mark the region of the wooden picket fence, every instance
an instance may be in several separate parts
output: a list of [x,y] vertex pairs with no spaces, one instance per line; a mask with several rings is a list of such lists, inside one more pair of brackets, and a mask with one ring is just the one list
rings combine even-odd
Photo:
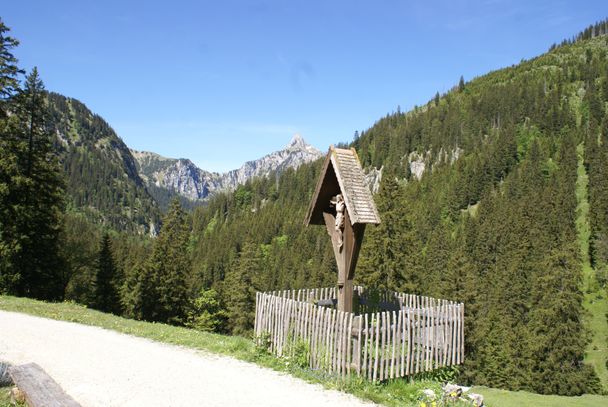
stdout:
[[[450,301],[399,293],[386,293],[382,295],[374,295],[375,305],[371,301],[365,290],[356,286],[355,292],[363,306],[359,307],[360,314],[337,311],[330,305],[335,296],[335,288],[306,289],[256,293],[255,335],[259,342],[265,341],[271,352],[279,356],[291,356],[304,346],[308,354],[311,369],[321,369],[346,378],[356,374],[373,381],[406,376],[443,367],[462,363],[464,359],[464,304]],[[322,307],[317,303],[330,304]],[[377,312],[368,312],[374,308]]]

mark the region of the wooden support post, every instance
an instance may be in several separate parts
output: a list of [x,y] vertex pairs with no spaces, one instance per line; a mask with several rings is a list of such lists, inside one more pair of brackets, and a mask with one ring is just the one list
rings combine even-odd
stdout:
[[335,218],[333,214],[328,212],[323,212],[324,219],[327,231],[331,238],[333,248],[338,268],[337,297],[337,309],[346,312],[353,312],[354,273],[365,229],[365,224],[359,224],[351,225],[350,218],[348,212],[345,213],[344,225],[344,229],[342,233],[342,245],[339,244],[339,233],[336,229],[335,224]]

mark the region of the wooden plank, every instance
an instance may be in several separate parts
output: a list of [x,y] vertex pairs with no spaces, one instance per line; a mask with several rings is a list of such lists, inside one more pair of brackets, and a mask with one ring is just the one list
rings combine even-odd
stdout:
[[71,397],[38,365],[33,363],[17,366],[11,366],[8,371],[14,383],[24,394],[27,404],[31,407],[80,407],[80,404]]
[[461,330],[461,356],[460,363],[464,363],[465,355],[465,331],[464,333],[465,327],[465,305],[466,304],[462,303],[460,304],[461,308],[461,325],[462,323]]
[[298,340],[303,339],[303,335],[304,313],[304,308],[302,304],[298,301],[299,291],[296,296],[294,307],[294,320],[293,322],[295,327],[294,336],[294,340]]
[[258,336],[259,321],[260,315],[260,310],[259,308],[260,306],[259,302],[260,292],[256,292],[255,305],[255,309],[254,330],[254,337]]
[[401,335],[400,352],[400,377],[406,376],[405,370],[405,366],[406,358],[405,354],[406,350],[406,342],[407,338],[406,334],[406,315],[407,309],[403,308],[402,309],[399,314],[400,316]]
[[300,304],[302,311],[302,318],[301,337],[304,341],[309,341],[308,329],[309,321],[309,304],[302,302]]
[[268,335],[270,335],[272,331],[271,330],[271,319],[272,301],[273,297],[270,295],[266,295],[265,307],[264,324],[264,331]]
[[308,342],[309,340],[309,324],[310,304],[307,304],[303,302],[302,301],[301,305],[303,316],[302,328],[301,332],[301,336],[303,340]]
[[318,352],[317,337],[318,333],[319,317],[320,309],[317,307],[311,304],[313,310],[312,321],[311,330],[312,328],[311,335],[311,355],[313,358],[313,368],[318,368]]
[[391,316],[392,316],[390,325],[392,334],[391,337],[391,344],[390,348],[392,349],[390,365],[389,377],[394,379],[395,375],[395,368],[396,348],[397,338],[396,331],[397,323],[396,314],[394,310]]
[[434,299],[432,299],[430,308],[429,309],[429,341],[429,370],[434,368],[436,346],[435,345],[435,320]]
[[316,323],[316,318],[317,318],[315,306],[308,302],[309,312],[308,316],[309,320],[308,335],[307,339],[309,344],[310,362],[310,367],[315,369],[316,365],[316,349],[315,345]]
[[343,322],[342,326],[341,347],[341,354],[340,365],[341,375],[343,378],[347,376],[350,370],[349,362],[347,363],[348,358],[348,354],[350,350],[351,334],[349,321],[352,322],[352,313],[349,312],[344,314]]
[[327,346],[328,324],[328,320],[330,316],[331,309],[324,309],[322,312],[322,316],[319,334],[319,349],[320,353],[319,360],[321,364],[320,367],[326,369],[327,369],[327,353],[328,351]]
[[451,340],[452,352],[451,363],[452,365],[456,363],[456,354],[457,332],[456,313],[456,309],[455,305],[451,305],[451,322],[452,342]]
[[278,354],[280,357],[283,353],[283,343],[284,321],[285,310],[287,303],[285,298],[281,296],[279,299],[280,306],[279,311],[277,323],[278,328],[277,337],[277,342]]
[[337,333],[336,338],[337,351],[336,362],[336,371],[340,376],[342,373],[342,358],[345,351],[343,347],[343,337],[345,333],[344,326],[344,322],[346,319],[346,313],[340,310],[340,314],[336,324]]
[[284,349],[290,350],[291,346],[290,340],[293,340],[293,335],[291,335],[292,323],[292,316],[294,305],[294,301],[291,299],[286,299],[286,310],[284,319],[283,334],[283,343]]
[[446,308],[447,306],[445,301],[443,301],[441,307],[441,311],[442,321],[441,325],[442,329],[442,353],[441,366],[443,367],[447,366],[447,353],[448,349],[447,344],[447,321]]
[[324,340],[323,342],[324,334],[324,324],[326,315],[329,311],[328,309],[316,307],[319,315],[318,318],[318,323],[316,336],[317,336],[316,340],[317,362],[317,368],[321,368],[323,363],[324,351],[323,346]]
[[379,377],[381,381],[385,379],[385,354],[386,332],[386,313],[382,312],[379,319],[381,339],[380,353],[379,372]]
[[268,330],[270,337],[270,349],[273,354],[275,349],[274,343],[275,337],[276,337],[274,319],[275,317],[275,313],[277,297],[271,294],[269,316],[269,330]]
[[281,299],[281,310],[279,316],[279,333],[278,338],[279,354],[283,356],[284,350],[284,342],[285,322],[287,310],[288,302],[287,298],[283,296]]
[[[416,352],[414,375],[420,371],[421,355],[422,332],[421,321],[421,315],[420,308],[416,308],[416,314],[415,319],[416,337],[414,343],[416,347],[415,354]],[[417,297],[417,301],[420,299]]]
[[257,291],[256,296],[256,307],[255,322],[254,329],[255,337],[258,338],[260,334],[261,330],[261,320],[263,312],[263,306],[262,302],[263,294]]
[[280,296],[279,299],[279,306],[277,322],[277,345],[278,355],[281,356],[283,351],[282,341],[284,321],[284,312],[286,304],[286,301],[284,297]]
[[330,330],[331,352],[332,368],[333,372],[336,372],[338,367],[337,362],[338,354],[339,350],[338,347],[339,343],[338,341],[340,321],[340,316],[341,312],[338,311],[333,313],[332,318],[330,325]]
[[[373,373],[372,380],[376,382],[378,372],[379,352],[380,325],[380,315],[381,314],[377,313],[372,316],[372,326],[375,331],[374,333],[375,337],[375,349],[374,358]],[[375,321],[375,327],[373,326]]]
[[345,324],[347,324],[348,316],[351,313],[341,312],[341,316],[338,323],[339,333],[337,340],[338,344],[337,369],[337,373],[341,376],[343,376],[345,372],[345,366],[343,362],[346,351],[346,344],[344,340],[346,333]]
[[425,370],[428,371],[431,369],[432,353],[432,342],[431,319],[431,301],[430,297],[426,297],[426,304],[425,302],[426,307],[425,320],[425,337],[426,341],[425,348],[426,348],[425,357],[426,361],[425,366]]
[[364,314],[364,335],[365,337],[363,347],[363,363],[362,365],[365,372],[365,374],[368,378],[369,380],[370,376],[369,373],[368,360],[369,338],[369,333],[368,314]]
[[458,359],[457,364],[463,363],[464,359],[464,304],[460,302],[459,307],[459,355]]
[[350,378],[351,376],[351,366],[353,359],[353,355],[352,351],[358,342],[359,338],[359,333],[356,334],[357,338],[353,344],[353,337],[352,332],[354,321],[354,313],[349,313],[347,330],[348,334],[346,337],[346,342],[347,340],[346,347],[347,347],[345,360],[347,377]]
[[390,366],[391,344],[391,335],[392,331],[391,326],[391,312],[385,312],[386,316],[386,323],[385,327],[386,337],[386,343],[384,349],[384,380],[388,379],[390,374]]
[[357,339],[356,346],[354,350],[354,357],[356,365],[356,372],[358,376],[362,376],[362,342],[363,338],[362,335],[363,321],[362,316],[357,316],[356,319],[357,335]]
[[337,351],[335,344],[336,326],[336,321],[338,316],[338,312],[330,312],[330,318],[327,325],[328,343],[327,341],[328,364],[328,369],[331,373],[335,371],[335,359]]
[[275,354],[278,354],[279,348],[278,349],[279,344],[278,340],[280,328],[280,312],[282,304],[282,298],[277,295],[275,298],[275,308],[273,314],[273,329],[274,333],[273,338]]
[[324,362],[323,360],[324,356],[324,329],[326,316],[329,312],[329,309],[322,308],[316,307],[319,314],[317,332],[317,337],[316,341],[317,349],[317,368],[321,368]]
[[411,371],[411,366],[412,342],[412,332],[413,330],[411,316],[412,312],[412,308],[407,308],[405,317],[407,318],[405,322],[406,328],[407,345],[406,354],[406,364],[405,375],[408,377]]

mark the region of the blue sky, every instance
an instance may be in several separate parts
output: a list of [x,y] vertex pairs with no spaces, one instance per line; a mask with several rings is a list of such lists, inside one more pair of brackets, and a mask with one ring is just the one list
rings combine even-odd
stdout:
[[521,1],[497,0],[475,1],[398,1],[394,0],[220,1],[37,1],[21,0],[2,4],[1,17],[21,43],[15,54],[24,68],[38,67],[47,89],[79,99],[108,122],[131,148],[153,151],[169,157],[188,157],[203,169],[225,171],[286,145],[295,131],[323,151],[332,143],[351,140],[355,130],[363,130],[399,106],[405,111],[454,86],[462,74],[466,80],[544,53],[552,43],[571,37],[586,26],[608,16],[608,1]]

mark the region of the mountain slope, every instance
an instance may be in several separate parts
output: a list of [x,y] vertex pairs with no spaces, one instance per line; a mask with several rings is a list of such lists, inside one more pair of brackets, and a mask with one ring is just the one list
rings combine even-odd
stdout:
[[287,168],[296,168],[303,164],[317,159],[323,154],[315,148],[307,144],[301,136],[296,134],[291,141],[284,149],[274,152],[256,160],[248,161],[239,168],[225,173],[208,172],[199,168],[188,159],[174,159],[166,158],[154,153],[131,150],[136,160],[139,172],[152,191],[157,188],[180,195],[191,200],[206,200],[216,192],[234,190],[239,185],[244,184],[253,177],[266,176],[273,172],[279,174]]
[[108,124],[99,116],[91,112],[82,102],[56,93],[50,93],[48,97],[51,126],[55,129],[57,136],[56,148],[65,171],[70,208],[86,213],[89,218],[120,230],[132,231],[140,234],[149,233],[154,234],[158,226],[158,212],[157,205],[146,190],[144,183],[138,174],[136,163],[129,149]]
[[[582,142],[589,183],[590,260],[599,285],[596,296],[607,296],[605,272],[608,259],[608,40],[602,35],[564,44],[535,59],[479,77],[407,113],[398,112],[385,116],[352,143],[367,168],[384,168],[381,186],[376,199],[383,224],[367,231],[356,275],[357,283],[463,301],[466,305],[466,357],[460,380],[502,388],[571,395],[600,390],[594,369],[584,363],[588,329],[583,324],[583,263],[577,238],[576,217],[577,148]],[[335,285],[336,273],[330,244],[322,228],[304,228],[301,223],[319,171],[317,162],[283,174],[276,183],[262,182],[210,200],[208,207],[195,210],[193,273],[201,286],[215,286],[229,293],[236,289],[224,287],[224,276],[242,262],[248,265],[254,289],[261,290]],[[258,253],[240,252],[247,242],[257,244]]]

